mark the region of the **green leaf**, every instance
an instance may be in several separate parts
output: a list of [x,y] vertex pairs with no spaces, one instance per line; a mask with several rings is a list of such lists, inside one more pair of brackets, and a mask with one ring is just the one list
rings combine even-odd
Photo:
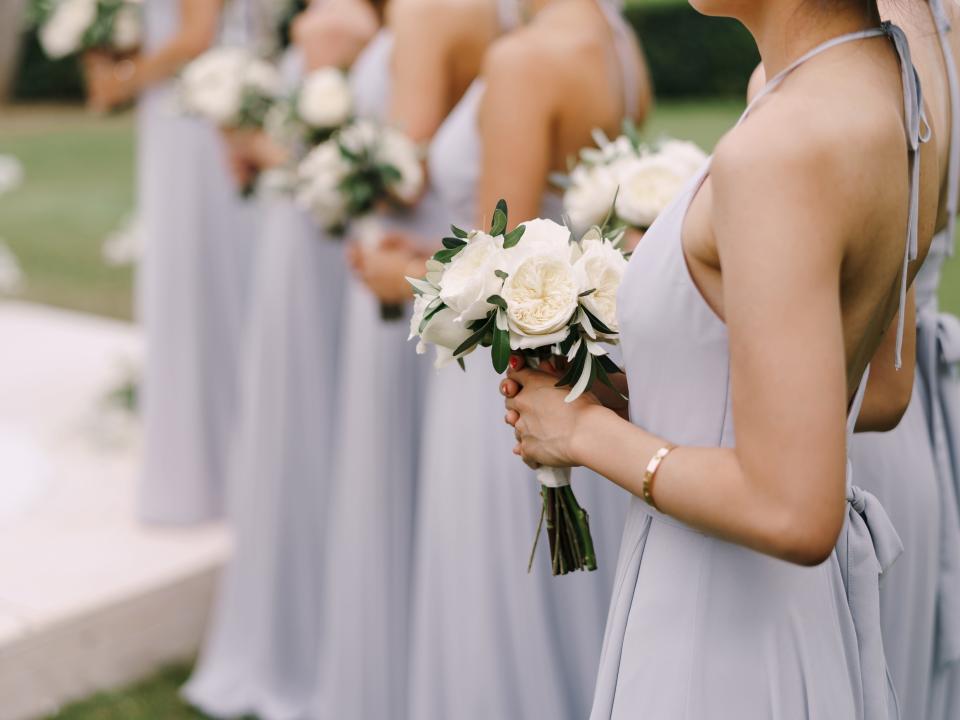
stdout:
[[608,335],[617,335],[617,332],[611,329],[603,323],[592,313],[585,307],[581,305],[581,308],[588,318],[596,331]]
[[452,249],[457,248],[461,248],[467,244],[464,240],[457,238],[451,238],[447,237],[442,239],[442,243],[445,248]]
[[452,248],[446,248],[434,254],[433,259],[445,264],[450,262],[466,245],[465,244]]
[[503,243],[503,247],[507,249],[511,248],[518,244],[526,229],[524,225],[520,225],[505,235]]
[[596,356],[596,359],[599,363],[608,373],[617,374],[622,374],[623,370],[612,360],[609,355],[603,354],[605,355]]
[[496,306],[501,309],[505,311],[507,308],[507,303],[501,296],[497,295],[492,295],[486,299],[486,302]]
[[461,369],[461,370],[466,371],[465,363],[463,358],[461,357],[456,359],[457,362]]
[[494,323],[495,313],[491,313],[486,319],[481,327],[473,333],[459,346],[454,350],[454,356],[461,356],[482,341],[489,326]]
[[447,307],[442,301],[437,306],[425,314],[418,328],[418,333],[422,333],[429,322],[435,315]]
[[455,225],[451,225],[451,230],[453,234],[456,238],[463,239],[467,239],[469,235],[468,235],[467,231],[465,231]]
[[494,274],[499,278],[503,280],[505,280],[510,276],[506,272],[498,269],[494,271]]
[[596,292],[596,288],[592,288],[592,289],[582,292],[577,296],[581,298],[586,297]]
[[585,343],[583,343],[577,352],[572,363],[568,367],[567,372],[556,382],[556,387],[573,386],[583,371],[589,352]]
[[492,355],[493,367],[498,374],[504,373],[508,367],[511,353],[509,336],[509,332],[495,327],[493,334]]
[[494,212],[493,219],[491,227],[490,234],[494,236],[502,235],[507,225],[507,215],[498,207]]
[[608,375],[608,371],[603,362],[602,358],[607,356],[595,356],[592,371],[596,379],[611,389],[622,399],[628,400],[612,382]]

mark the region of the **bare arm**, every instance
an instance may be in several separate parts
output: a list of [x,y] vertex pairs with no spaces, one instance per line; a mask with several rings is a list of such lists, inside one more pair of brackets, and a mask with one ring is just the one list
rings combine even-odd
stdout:
[[[664,461],[657,476],[654,496],[662,511],[708,533],[776,557],[802,564],[817,564],[829,556],[841,528],[845,510],[845,435],[847,388],[841,309],[837,290],[843,253],[842,209],[829,194],[822,157],[808,157],[785,142],[761,158],[758,148],[744,143],[716,156],[711,174],[712,194],[711,221],[723,267],[723,307],[729,334],[733,412],[736,419],[736,448],[680,447]],[[654,453],[667,441],[627,422],[588,397],[564,407],[563,392],[534,372],[513,373],[525,389],[507,407],[518,412],[524,458],[547,464],[584,464],[635,494],[641,494],[643,470]],[[809,207],[822,208],[813,222]]]
[[536,61],[533,45],[518,43],[511,38],[492,49],[484,70],[486,85],[480,108],[479,121],[483,149],[482,153],[477,212],[480,225],[488,223],[497,201],[502,198],[508,202],[510,220],[514,225],[540,215],[541,202],[548,185],[554,117],[553,76],[543,64]]

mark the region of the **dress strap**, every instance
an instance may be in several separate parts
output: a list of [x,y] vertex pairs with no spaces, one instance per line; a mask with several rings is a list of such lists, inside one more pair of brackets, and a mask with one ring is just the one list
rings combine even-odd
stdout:
[[638,62],[637,55],[637,44],[636,35],[623,16],[623,0],[597,0],[598,5],[605,17],[610,27],[614,37],[614,51],[617,57],[621,70],[621,80],[623,87],[623,93],[624,113],[626,118],[633,118],[639,109],[640,101],[639,83],[643,71]]
[[864,372],[857,390],[849,408],[847,418],[847,436],[848,440],[853,436],[855,429],[863,404],[866,392],[870,370],[868,365]]
[[960,210],[960,78],[949,40],[949,35],[952,29],[950,21],[942,0],[929,0],[929,5],[937,29],[945,66],[950,96],[950,108],[951,124],[947,198],[948,223],[947,227],[948,247],[951,255],[954,249],[957,215]]

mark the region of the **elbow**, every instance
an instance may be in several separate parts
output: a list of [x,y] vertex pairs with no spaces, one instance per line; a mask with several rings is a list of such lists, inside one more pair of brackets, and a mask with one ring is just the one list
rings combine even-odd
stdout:
[[832,554],[843,526],[846,509],[845,498],[830,508],[816,513],[809,508],[789,508],[780,513],[780,518],[770,529],[771,535],[768,539],[771,554],[778,558],[797,565],[810,567],[819,565],[826,561]]

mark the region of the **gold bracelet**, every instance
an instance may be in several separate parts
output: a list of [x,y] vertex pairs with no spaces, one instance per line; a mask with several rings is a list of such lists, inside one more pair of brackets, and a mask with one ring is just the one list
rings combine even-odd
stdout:
[[644,472],[642,487],[642,496],[645,502],[655,509],[659,510],[653,497],[653,487],[656,474],[662,462],[676,447],[674,444],[668,443],[656,452],[650,460]]

